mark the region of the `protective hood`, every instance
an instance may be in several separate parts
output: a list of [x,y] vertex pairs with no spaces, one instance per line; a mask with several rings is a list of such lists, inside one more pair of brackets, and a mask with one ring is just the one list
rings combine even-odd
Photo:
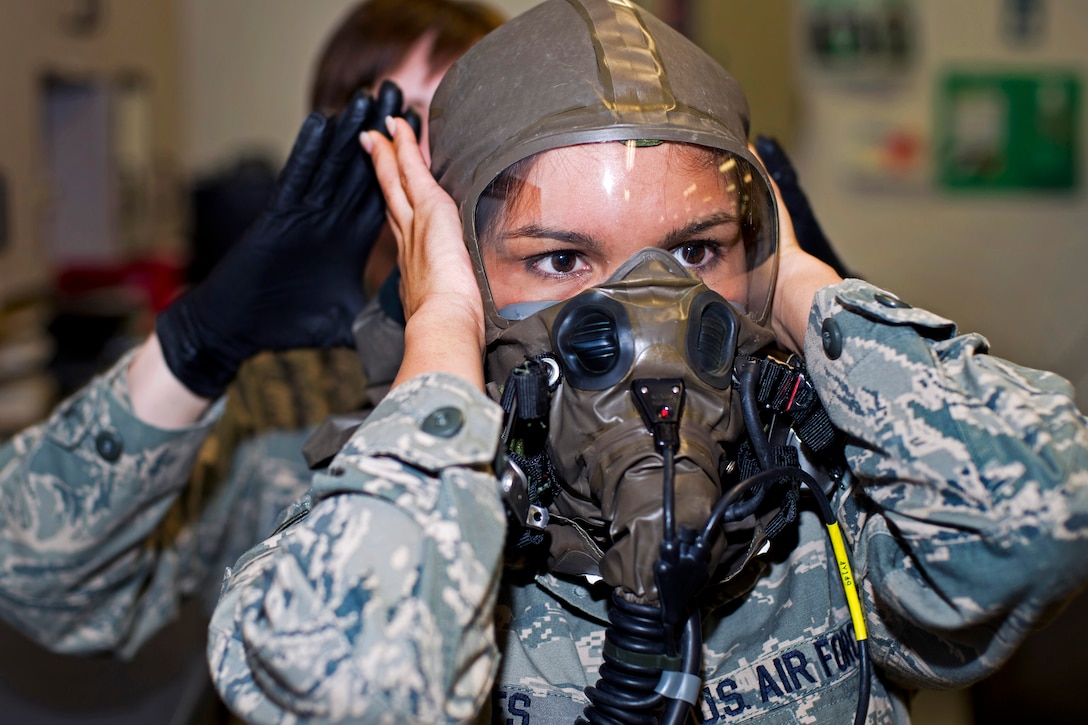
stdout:
[[572,145],[610,141],[646,140],[694,144],[730,153],[750,164],[767,218],[762,220],[761,247],[752,255],[747,312],[756,323],[767,320],[776,266],[777,214],[766,173],[747,147],[748,107],[740,86],[716,61],[672,28],[627,0],[547,0],[490,33],[452,66],[440,85],[431,105],[430,132],[433,174],[460,207],[467,246],[475,264],[487,314],[489,343],[510,323],[496,312],[481,261],[476,218],[478,200],[493,179],[513,164],[539,152]]

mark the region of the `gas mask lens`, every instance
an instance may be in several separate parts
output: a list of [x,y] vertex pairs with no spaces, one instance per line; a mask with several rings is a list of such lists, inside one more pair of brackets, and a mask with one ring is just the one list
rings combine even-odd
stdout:
[[625,262],[646,247],[665,251],[713,290],[745,311],[754,322],[766,320],[775,268],[777,226],[769,189],[748,160],[728,152],[674,142],[631,141],[582,144],[543,151],[513,164],[492,181],[476,204],[472,251],[484,272],[489,313],[505,320],[525,318],[545,304],[565,299],[605,281]]

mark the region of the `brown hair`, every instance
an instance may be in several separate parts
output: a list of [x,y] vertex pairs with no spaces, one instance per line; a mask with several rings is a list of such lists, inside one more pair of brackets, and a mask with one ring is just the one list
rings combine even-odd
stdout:
[[406,57],[412,45],[429,32],[434,38],[430,59],[431,67],[436,70],[452,62],[483,36],[502,23],[504,18],[498,11],[484,4],[465,0],[365,0],[352,9],[327,40],[316,65],[311,91],[310,109],[332,115],[342,110],[357,91],[372,88],[378,79],[394,70]]

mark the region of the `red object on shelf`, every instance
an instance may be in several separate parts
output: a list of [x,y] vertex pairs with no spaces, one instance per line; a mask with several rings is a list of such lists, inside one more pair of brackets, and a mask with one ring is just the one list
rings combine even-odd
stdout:
[[167,307],[185,286],[185,265],[171,259],[162,257],[146,257],[122,261],[115,264],[76,264],[68,265],[59,270],[56,276],[56,287],[63,296],[74,297],[109,288],[125,287],[137,290],[143,295],[151,311],[157,314]]

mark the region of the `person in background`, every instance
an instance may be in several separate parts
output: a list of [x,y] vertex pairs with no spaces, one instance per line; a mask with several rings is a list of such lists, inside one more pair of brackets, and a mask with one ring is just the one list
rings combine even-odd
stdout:
[[213,604],[224,567],[267,532],[283,508],[307,488],[309,475],[301,450],[314,425],[334,410],[355,408],[366,401],[367,387],[384,381],[365,380],[353,351],[352,321],[368,299],[365,270],[370,261],[373,281],[388,275],[390,264],[373,256],[385,228],[384,203],[369,161],[357,145],[360,132],[381,127],[386,116],[425,116],[434,87],[455,58],[504,20],[486,4],[456,0],[367,0],[356,5],[329,37],[318,61],[312,88],[313,113],[304,122],[266,210],[207,276],[162,313],[150,338],[58,407],[47,420],[16,435],[0,448],[0,615],[20,632],[57,653],[112,653],[128,656],[176,617],[181,600],[195,595]]
[[1077,409],[1067,380],[989,355],[985,340],[861,280],[847,279],[800,247],[771,177],[748,145],[748,108],[738,85],[718,64],[647,12],[627,0],[547,0],[491,33],[456,62],[437,90],[431,112],[430,165],[404,120],[365,135],[398,242],[404,318],[402,361],[392,388],[271,535],[232,566],[209,628],[208,658],[215,686],[233,711],[251,723],[342,722],[613,722],[908,723],[911,695],[920,688],[961,687],[994,671],[1038,624],[1081,589],[1088,578],[1088,419]]

